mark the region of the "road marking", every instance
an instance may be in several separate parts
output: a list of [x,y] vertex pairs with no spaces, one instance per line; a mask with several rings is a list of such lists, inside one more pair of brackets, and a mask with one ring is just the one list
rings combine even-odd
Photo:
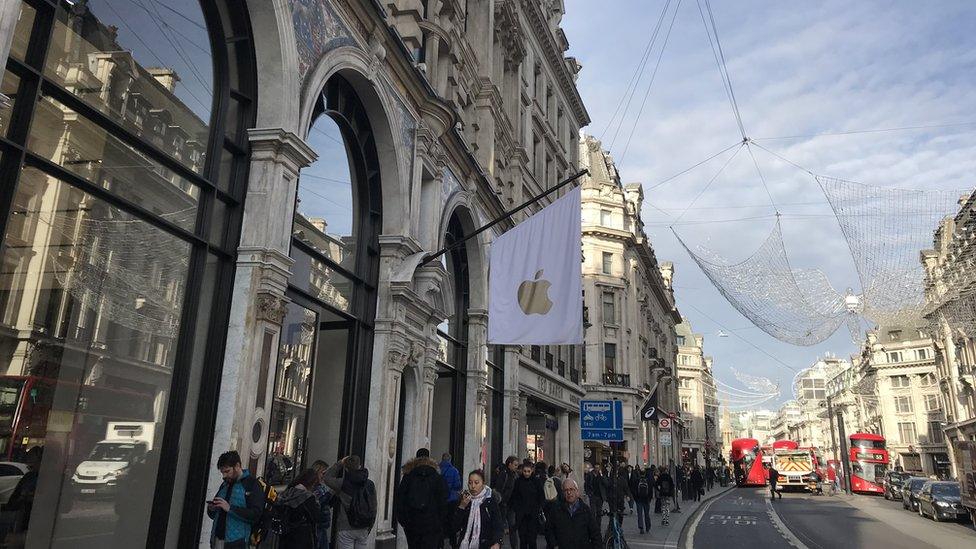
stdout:
[[[728,490],[723,494],[712,498],[703,506],[699,508],[688,532],[685,545],[685,549],[694,549],[694,538],[698,525],[710,506],[727,495],[733,493],[733,490]],[[740,495],[738,499],[742,499]]]
[[801,542],[785,524],[779,516],[772,504],[771,501],[767,500],[768,515],[772,521],[774,526],[787,541],[797,549],[810,549],[802,542]]

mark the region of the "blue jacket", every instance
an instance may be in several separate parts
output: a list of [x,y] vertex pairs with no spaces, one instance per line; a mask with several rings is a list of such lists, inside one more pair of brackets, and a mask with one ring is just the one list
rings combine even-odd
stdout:
[[[242,475],[232,486],[230,495],[227,494],[229,485],[226,480],[222,483],[215,496],[226,500],[231,505],[230,510],[226,515],[223,541],[228,542],[248,540],[251,534],[252,526],[259,521],[263,511],[265,497],[259,482],[245,469]],[[214,521],[214,525],[211,535],[212,540],[217,534],[217,524],[224,512],[219,509],[212,509],[208,506],[208,514]]]
[[440,468],[441,474],[448,486],[448,502],[453,503],[458,502],[460,498],[460,494],[462,487],[460,473],[449,461],[443,461],[439,464]]

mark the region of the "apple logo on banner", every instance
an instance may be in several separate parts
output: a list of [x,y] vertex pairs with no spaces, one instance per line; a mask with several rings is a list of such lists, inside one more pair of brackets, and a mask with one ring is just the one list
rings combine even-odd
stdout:
[[541,278],[544,270],[539,270],[532,281],[528,280],[522,282],[519,286],[517,295],[519,306],[526,315],[533,314],[546,315],[552,307],[553,303],[549,298],[548,293],[551,283],[546,280]]

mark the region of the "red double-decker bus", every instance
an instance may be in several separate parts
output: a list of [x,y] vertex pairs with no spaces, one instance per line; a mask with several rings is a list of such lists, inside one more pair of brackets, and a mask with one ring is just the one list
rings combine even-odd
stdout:
[[888,469],[889,457],[883,436],[869,433],[855,433],[849,436],[850,445],[851,483],[851,490],[856,493],[869,494],[884,494],[883,482]]
[[730,458],[732,462],[736,482],[738,486],[766,486],[766,472],[763,466],[763,452],[757,439],[736,439],[731,442]]
[[70,426],[71,436],[68,449],[78,462],[97,442],[105,437],[105,429],[109,421],[135,421],[154,422],[153,399],[151,394],[125,389],[81,385],[38,376],[0,376],[0,461],[20,461],[30,447],[44,445],[52,412],[55,408],[55,393],[59,386],[70,389],[76,397],[70,399],[72,408],[68,414],[62,413],[56,421],[64,421],[66,417],[72,424],[61,427],[62,431]]
[[780,440],[774,441],[772,446],[773,450],[777,450],[781,449],[788,450],[794,450],[800,448],[797,442],[790,440],[784,439]]

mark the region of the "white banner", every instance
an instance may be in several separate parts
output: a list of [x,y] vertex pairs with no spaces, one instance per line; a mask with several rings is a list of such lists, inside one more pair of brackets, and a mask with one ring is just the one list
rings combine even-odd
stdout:
[[583,343],[581,235],[581,190],[576,188],[493,241],[490,252],[488,342],[494,344],[530,345],[579,344]]

